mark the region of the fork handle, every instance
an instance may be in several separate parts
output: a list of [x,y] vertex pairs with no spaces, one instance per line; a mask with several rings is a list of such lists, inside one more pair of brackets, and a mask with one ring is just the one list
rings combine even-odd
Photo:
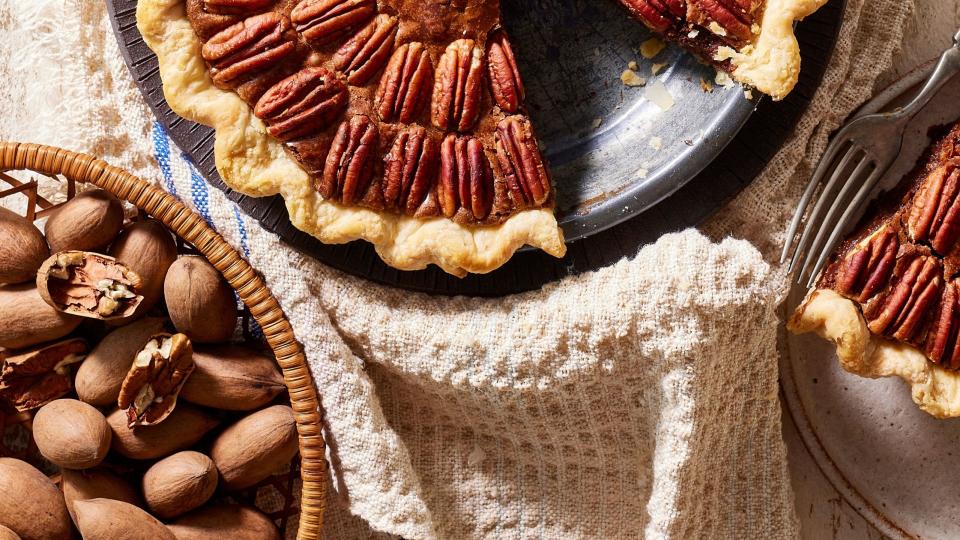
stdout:
[[960,71],[960,30],[954,37],[954,44],[942,54],[933,72],[922,89],[913,100],[895,113],[898,116],[912,118],[936,95],[938,91]]

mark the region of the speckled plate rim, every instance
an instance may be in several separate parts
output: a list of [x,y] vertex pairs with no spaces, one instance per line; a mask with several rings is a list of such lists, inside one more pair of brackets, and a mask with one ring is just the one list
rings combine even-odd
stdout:
[[[913,540],[917,538],[899,526],[895,521],[874,505],[854,486],[850,482],[828,452],[819,437],[806,411],[798,390],[789,346],[785,345],[781,351],[779,362],[781,391],[787,411],[797,428],[804,446],[813,458],[816,465],[841,496],[869,523],[886,536],[894,539]],[[891,84],[876,96],[878,100],[869,107],[864,106],[857,114],[875,112],[922,82],[933,70],[936,60],[930,60]],[[794,286],[785,304],[787,309],[786,313],[790,313],[803,299],[805,292]],[[780,332],[787,333],[785,327],[781,325]]]

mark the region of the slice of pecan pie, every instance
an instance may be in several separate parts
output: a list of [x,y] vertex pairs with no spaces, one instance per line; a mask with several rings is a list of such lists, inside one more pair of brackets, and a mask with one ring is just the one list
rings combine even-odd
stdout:
[[[387,263],[401,269],[419,269],[433,262],[450,273],[487,272],[503,265],[521,245],[532,245],[560,258],[565,252],[563,235],[553,214],[554,190],[524,103],[525,92],[508,36],[502,27],[499,0],[140,0],[137,20],[145,41],[158,55],[167,103],[182,116],[216,128],[216,164],[226,184],[251,195],[283,194],[293,224],[329,243],[368,239]],[[779,98],[795,85],[800,60],[791,25],[824,2],[817,0],[622,0],[633,14],[664,35],[688,46],[746,83]]]
[[796,333],[815,332],[835,343],[843,368],[866,377],[899,376],[911,384],[914,401],[925,411],[939,417],[960,417],[960,260],[960,123],[943,138],[934,145],[920,167],[902,181],[898,191],[879,204],[852,235],[839,246],[817,284],[788,322],[788,327]]

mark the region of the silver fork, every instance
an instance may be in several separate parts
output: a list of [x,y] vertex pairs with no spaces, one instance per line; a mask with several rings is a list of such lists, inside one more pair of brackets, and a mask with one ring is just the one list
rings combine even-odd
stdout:
[[[954,37],[954,45],[942,54],[936,67],[917,96],[908,104],[891,112],[871,114],[855,117],[838,131],[827,148],[800,200],[788,231],[780,261],[781,265],[787,260],[797,230],[816,189],[829,173],[829,178],[808,218],[789,265],[788,273],[800,266],[794,277],[801,284],[806,277],[806,287],[811,287],[827,260],[834,246],[852,219],[859,217],[860,208],[871,195],[878,181],[896,160],[901,148],[905,129],[908,123],[960,69],[960,31]],[[844,176],[852,166],[853,172]]]

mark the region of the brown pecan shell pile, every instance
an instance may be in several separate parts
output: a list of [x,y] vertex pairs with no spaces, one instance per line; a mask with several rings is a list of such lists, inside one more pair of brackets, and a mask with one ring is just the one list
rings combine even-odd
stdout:
[[329,201],[421,218],[444,217],[465,225],[495,225],[524,209],[554,206],[553,187],[524,106],[524,87],[509,38],[500,24],[499,3],[480,0],[276,0],[187,0],[187,16],[204,43],[201,51],[215,85],[236,92],[249,103],[271,136],[284,142],[287,150],[311,177],[318,193]]

